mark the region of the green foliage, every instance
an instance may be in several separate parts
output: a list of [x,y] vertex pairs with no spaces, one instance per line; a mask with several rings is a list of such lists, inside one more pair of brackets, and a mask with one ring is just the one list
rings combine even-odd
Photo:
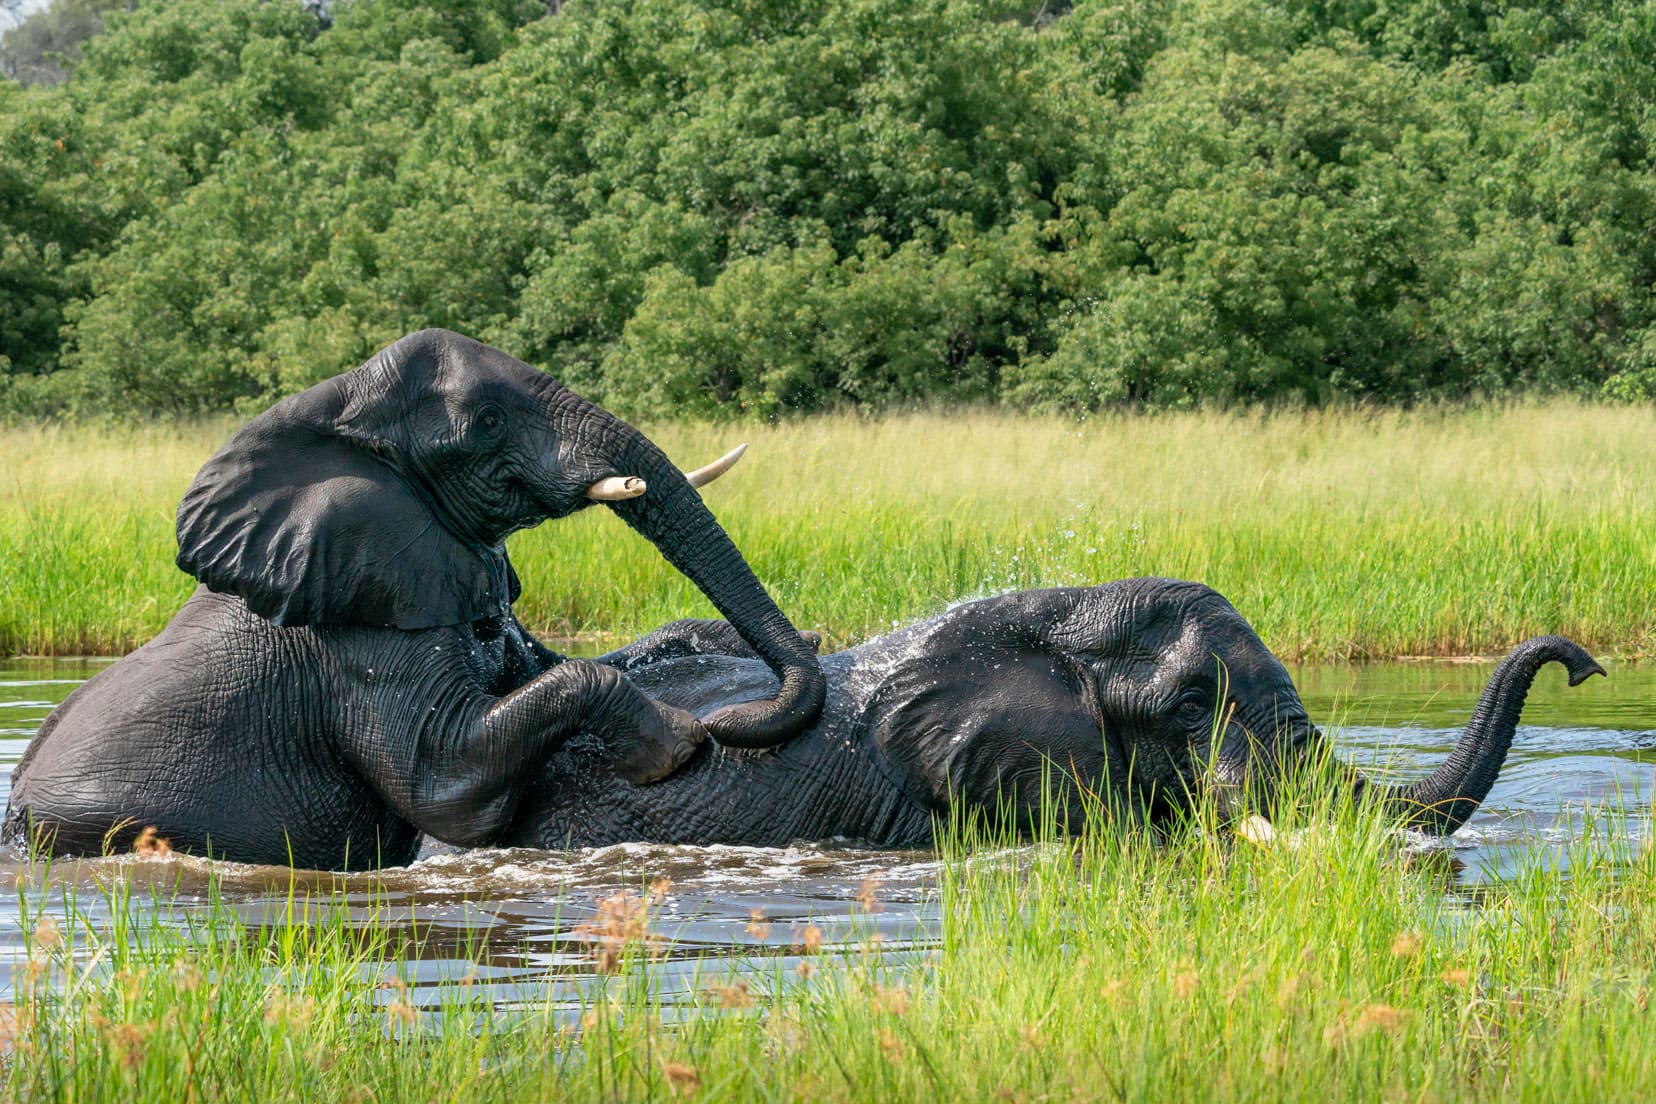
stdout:
[[932,248],[925,234],[890,253],[880,237],[866,238],[857,253],[840,261],[829,242],[797,248],[776,247],[761,257],[737,257],[706,287],[666,264],[655,270],[614,354],[606,358],[601,386],[613,405],[660,418],[686,412],[710,417],[730,408],[767,416],[787,410],[822,408],[838,401],[872,405],[920,401],[939,393],[958,400],[993,397],[998,365],[1021,350],[1023,333],[1039,323],[1040,266],[1045,256],[1028,222],[980,237],[964,225],[958,239]]
[[548,4],[347,0],[330,6],[331,24],[289,0],[169,0],[111,12],[62,86],[0,93],[0,410],[209,411],[264,403],[353,365],[389,339],[428,324],[461,329],[503,346],[620,409],[644,416],[782,413],[841,407],[985,400],[1064,409],[1366,399],[1396,401],[1534,390],[1649,396],[1656,320],[1656,9],[1641,0],[1289,0],[1101,0],[1068,6],[997,0],[856,0],[817,6],[750,0],[647,0]]

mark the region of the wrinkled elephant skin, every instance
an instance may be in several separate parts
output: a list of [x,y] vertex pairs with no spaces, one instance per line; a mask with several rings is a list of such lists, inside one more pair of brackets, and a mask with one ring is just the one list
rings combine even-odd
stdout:
[[[1226,599],[1201,584],[1158,579],[1133,579],[1094,587],[1030,591],[967,603],[931,620],[821,660],[828,680],[827,703],[818,721],[803,735],[771,753],[738,756],[703,747],[684,769],[657,786],[637,788],[616,777],[596,741],[574,740],[553,759],[521,804],[503,842],[554,848],[643,841],[769,845],[840,837],[883,846],[929,846],[938,816],[965,807],[1030,828],[1044,804],[1074,828],[1083,822],[1083,794],[1098,794],[1112,812],[1157,825],[1206,792],[1230,806],[1245,794],[1265,810],[1280,779],[1311,761],[1331,765],[1354,799],[1380,799],[1414,827],[1443,834],[1457,829],[1485,796],[1504,759],[1530,682],[1544,662],[1563,662],[1573,684],[1603,670],[1579,646],[1555,636],[1522,643],[1497,670],[1450,762],[1412,787],[1384,788],[1330,759],[1285,669]],[[646,692],[697,713],[772,690],[776,680],[758,659],[722,653],[716,623],[686,622],[669,627],[612,658]]]

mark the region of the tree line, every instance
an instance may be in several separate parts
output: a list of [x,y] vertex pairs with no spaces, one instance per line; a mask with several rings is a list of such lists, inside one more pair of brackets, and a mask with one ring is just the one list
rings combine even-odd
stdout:
[[106,29],[81,43],[60,84],[0,81],[0,409],[22,417],[101,412],[191,413],[257,406],[351,366],[409,329],[446,325],[502,347],[630,416],[751,415],[968,400],[1065,411],[1237,403],[1397,402],[1542,391],[1640,398],[1656,391],[1656,7],[1645,0],[1133,0],[1056,5],[1024,0],[573,0],[559,5],[521,0],[171,0],[98,6]]

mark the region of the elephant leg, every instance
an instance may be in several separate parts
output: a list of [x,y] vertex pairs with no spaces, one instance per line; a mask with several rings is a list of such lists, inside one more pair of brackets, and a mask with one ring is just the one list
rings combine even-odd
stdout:
[[[720,619],[683,619],[671,623],[622,648],[597,657],[595,661],[624,671],[650,665],[662,660],[697,655],[714,655],[741,658],[760,658],[727,621]],[[799,635],[813,651],[820,649],[821,635],[810,631],[802,631]]]
[[485,846],[497,841],[511,823],[527,786],[533,785],[545,763],[577,734],[591,734],[605,747],[606,760],[618,776],[638,785],[661,780],[686,763],[707,738],[707,732],[689,712],[654,701],[612,666],[570,659],[503,697],[434,705],[423,713],[383,709],[372,741],[357,741],[350,754],[357,768],[374,781],[389,804],[423,832],[459,846]]

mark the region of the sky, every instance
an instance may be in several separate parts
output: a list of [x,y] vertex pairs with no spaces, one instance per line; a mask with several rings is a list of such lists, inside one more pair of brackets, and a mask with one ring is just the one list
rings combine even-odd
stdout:
[[[19,19],[48,6],[51,0],[22,0],[21,6],[17,14]],[[4,15],[0,15],[0,30],[10,25]]]

